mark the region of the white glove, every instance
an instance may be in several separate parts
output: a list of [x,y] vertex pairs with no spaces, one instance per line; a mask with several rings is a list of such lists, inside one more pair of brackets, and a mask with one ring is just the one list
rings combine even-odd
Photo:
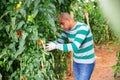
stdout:
[[47,51],[50,51],[56,49],[56,44],[54,42],[50,42],[48,43],[47,43],[45,48],[46,48]]

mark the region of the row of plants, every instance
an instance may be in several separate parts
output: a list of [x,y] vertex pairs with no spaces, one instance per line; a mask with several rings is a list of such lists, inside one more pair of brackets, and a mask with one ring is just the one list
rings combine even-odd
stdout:
[[65,58],[67,54],[64,54],[64,53],[60,51],[56,51],[48,52],[45,50],[45,44],[50,41],[55,39],[60,35],[57,33],[61,31],[57,22],[57,18],[60,13],[64,11],[68,12],[69,11],[69,7],[70,1],[68,0],[41,0],[1,0],[0,5],[0,80],[27,80],[62,80],[62,79],[65,75],[66,70],[67,66],[67,59]]
[[114,71],[114,76],[115,80],[116,80],[120,79],[120,51],[119,49],[116,53],[117,60],[116,64],[112,66],[112,67]]
[[107,42],[110,40],[116,40],[116,36],[119,36],[117,35],[113,32],[113,31],[111,27],[111,25],[109,25],[109,20],[104,16],[103,15],[101,10],[98,4],[98,1],[96,0],[92,0],[86,1],[88,0],[84,1],[86,0],[80,0],[72,2],[72,8],[71,10],[73,11],[75,20],[78,21],[84,22],[87,23],[86,21],[87,21],[84,15],[85,15],[85,10],[88,14],[88,15],[90,27],[94,37],[94,41],[96,44],[100,44],[100,43],[108,41]]
[[[74,19],[77,21],[86,22],[87,24],[86,20],[87,21],[84,15],[85,15],[85,11],[89,12],[88,13],[89,20],[90,26],[92,32],[94,37],[93,36],[95,44],[101,44],[101,43],[105,44],[110,43],[114,41],[116,41],[119,45],[120,41],[119,33],[116,31],[117,32],[113,31],[113,26],[111,24],[110,20],[108,20],[108,18],[104,15],[103,17],[103,14],[100,8],[98,2],[99,4],[98,0],[90,0],[87,2],[86,2],[83,0],[79,1],[81,0],[76,1],[78,2],[72,2],[72,7],[71,11],[72,10],[74,14]],[[112,67],[114,71],[114,75],[113,75],[115,79],[116,80],[120,79],[120,50],[118,50],[117,52],[116,50],[116,55],[117,59],[116,64],[112,66]],[[116,11],[118,8],[118,6],[115,7],[117,8]]]

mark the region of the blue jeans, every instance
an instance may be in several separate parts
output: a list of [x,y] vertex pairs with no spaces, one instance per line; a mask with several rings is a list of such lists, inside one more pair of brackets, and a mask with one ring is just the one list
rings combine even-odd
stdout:
[[95,62],[90,64],[87,64],[77,63],[73,61],[73,66],[74,76],[74,80],[90,80],[92,72],[93,72],[95,64]]

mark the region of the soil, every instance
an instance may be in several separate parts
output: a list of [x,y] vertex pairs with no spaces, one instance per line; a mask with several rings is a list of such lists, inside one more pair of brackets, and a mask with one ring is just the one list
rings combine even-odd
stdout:
[[[96,65],[92,75],[91,80],[115,80],[114,77],[114,69],[113,71],[112,66],[116,64],[116,59],[117,61],[116,55],[116,51],[119,50],[120,50],[120,46],[108,45],[105,45],[101,46],[95,46],[96,60]],[[74,80],[73,72],[71,75],[69,75],[70,73],[70,70],[68,67],[67,73],[67,77],[63,80]],[[118,80],[120,80],[119,78]]]

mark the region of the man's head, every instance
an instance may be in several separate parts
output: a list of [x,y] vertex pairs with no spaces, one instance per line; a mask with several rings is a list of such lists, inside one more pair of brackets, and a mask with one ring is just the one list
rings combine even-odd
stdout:
[[70,15],[69,13],[64,13],[60,14],[60,16],[58,17],[58,21],[63,29],[66,30],[70,30],[73,26],[74,28],[73,22],[74,24],[74,21]]

